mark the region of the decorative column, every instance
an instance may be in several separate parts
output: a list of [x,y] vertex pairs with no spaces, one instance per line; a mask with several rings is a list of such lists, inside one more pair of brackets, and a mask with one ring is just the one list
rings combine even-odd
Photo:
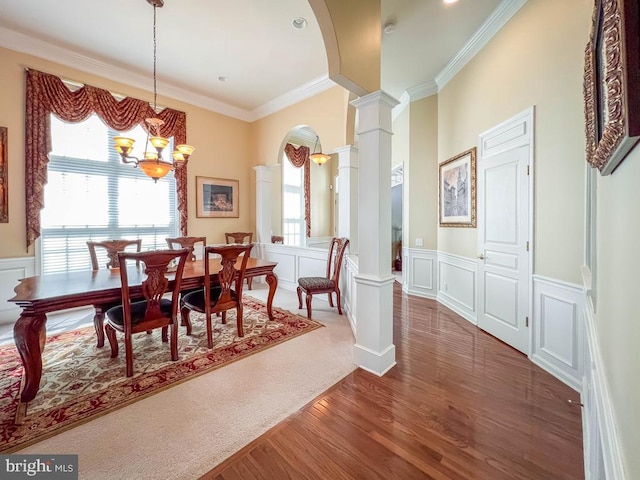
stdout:
[[339,237],[345,237],[350,240],[349,251],[350,255],[357,254],[358,248],[358,149],[350,145],[337,148],[332,152],[338,154],[338,183],[337,187],[338,199],[338,227],[337,232]]
[[381,377],[396,364],[393,340],[393,289],[394,277],[391,273],[391,180],[392,108],[400,102],[382,91],[378,91],[350,102],[357,108],[359,117],[358,152],[358,273],[355,277],[357,310],[354,361],[362,368]]
[[272,202],[272,188],[271,181],[272,167],[266,166],[257,166],[253,168],[256,172],[256,241],[259,243],[271,243],[272,219],[271,220]]

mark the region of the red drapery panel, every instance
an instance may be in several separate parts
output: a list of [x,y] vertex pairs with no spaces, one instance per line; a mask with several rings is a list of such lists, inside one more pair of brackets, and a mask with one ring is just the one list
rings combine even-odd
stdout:
[[303,146],[297,148],[288,142],[285,147],[285,154],[293,166],[299,168],[304,166],[304,193],[305,213],[306,237],[310,237],[311,230],[310,213],[310,172],[309,147]]
[[[161,128],[162,136],[169,137],[173,136],[176,144],[186,144],[186,113],[167,108],[156,114],[148,102],[129,97],[119,100],[106,90],[86,85],[73,92],[58,77],[34,70],[26,70],[25,155],[26,221],[27,249],[40,235],[40,211],[44,206],[44,187],[47,182],[48,154],[51,150],[49,115],[53,113],[66,122],[81,122],[95,112],[110,128],[119,131],[126,131],[140,124],[147,131],[146,118],[155,116],[166,122]],[[186,166],[180,166],[175,172],[180,229],[182,235],[187,236],[187,181]]]

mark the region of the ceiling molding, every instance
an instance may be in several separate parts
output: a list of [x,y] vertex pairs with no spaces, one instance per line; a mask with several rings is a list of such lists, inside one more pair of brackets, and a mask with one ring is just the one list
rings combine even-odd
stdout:
[[408,94],[411,102],[425,98],[438,93],[438,86],[435,80],[432,80],[407,89]]
[[528,0],[503,0],[471,38],[435,78],[438,90],[444,87],[491,39],[511,18]]
[[329,79],[327,73],[310,81],[266,103],[250,112],[250,121],[254,121],[275,113],[285,108],[295,104],[301,101],[316,95],[337,85],[336,83]]
[[[144,90],[149,91],[150,83],[150,77],[132,72],[126,69],[93,59],[75,52],[0,26],[0,46],[29,55],[44,59],[91,74]],[[193,92],[183,88],[162,81],[158,86],[158,94],[244,121],[252,122],[313,96],[336,85],[326,74],[306,83],[299,87],[278,97],[251,111],[239,108],[211,97]]]
[[402,93],[399,99],[399,104],[395,106],[392,110],[392,121],[395,121],[402,113],[411,102],[411,98],[409,93],[406,91]]

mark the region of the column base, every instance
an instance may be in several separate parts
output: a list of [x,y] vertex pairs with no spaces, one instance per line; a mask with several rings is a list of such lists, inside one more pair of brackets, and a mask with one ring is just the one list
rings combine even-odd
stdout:
[[356,343],[354,346],[354,360],[358,367],[378,376],[382,376],[396,365],[395,356],[395,345],[391,344],[383,352],[376,352]]

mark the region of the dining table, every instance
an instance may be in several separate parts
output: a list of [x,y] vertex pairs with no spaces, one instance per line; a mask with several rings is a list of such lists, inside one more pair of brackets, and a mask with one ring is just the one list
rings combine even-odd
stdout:
[[[16,295],[8,300],[23,309],[14,326],[14,340],[24,368],[23,387],[20,396],[21,402],[28,402],[34,399],[38,392],[42,375],[42,355],[46,339],[47,314],[57,311],[73,308],[122,301],[120,271],[116,269],[85,270],[32,276],[19,280],[19,284],[14,288]],[[277,275],[273,272],[278,263],[251,257],[247,261],[245,278],[265,276],[269,288],[266,306],[269,319],[273,320],[272,305],[278,282]],[[204,260],[186,261],[182,277],[181,290],[194,289],[204,286]],[[132,267],[128,272],[131,298],[143,298],[141,284],[145,276],[143,267]],[[210,259],[210,272],[217,272],[221,269],[219,259]],[[173,288],[175,274],[168,272],[169,289]],[[211,275],[213,283],[217,282],[217,273]]]

